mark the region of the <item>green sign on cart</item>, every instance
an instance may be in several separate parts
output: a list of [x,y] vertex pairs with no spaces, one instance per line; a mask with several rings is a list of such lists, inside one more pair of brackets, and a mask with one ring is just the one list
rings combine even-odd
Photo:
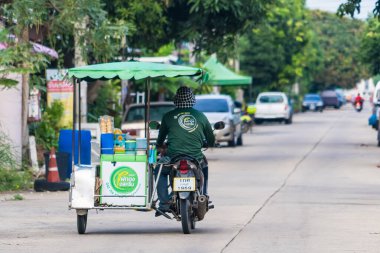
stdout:
[[120,167],[113,171],[112,176],[111,174],[110,182],[113,189],[114,190],[118,193],[123,194],[127,194],[133,192],[137,188],[138,184],[138,176],[136,172],[136,171],[129,167],[123,166],[124,167]]

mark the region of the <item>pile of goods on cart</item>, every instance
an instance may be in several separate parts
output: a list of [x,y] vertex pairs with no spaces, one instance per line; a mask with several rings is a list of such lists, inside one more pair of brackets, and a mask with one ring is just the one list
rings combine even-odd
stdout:
[[102,155],[123,155],[125,161],[146,161],[147,157],[147,152],[149,152],[149,163],[153,163],[156,162],[156,145],[149,145],[149,150],[147,148],[147,138],[135,138],[127,133],[123,133],[120,129],[114,127],[114,119],[110,116],[106,115],[100,117],[99,120],[101,135],[100,144],[101,142],[101,151],[102,157],[106,157]]

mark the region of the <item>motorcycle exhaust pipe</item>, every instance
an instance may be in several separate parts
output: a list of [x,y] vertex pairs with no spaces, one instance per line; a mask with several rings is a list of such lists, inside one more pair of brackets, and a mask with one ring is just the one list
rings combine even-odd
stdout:
[[200,195],[198,198],[198,207],[196,211],[197,216],[199,221],[204,219],[205,215],[207,211],[207,207],[208,201],[207,197],[203,195]]

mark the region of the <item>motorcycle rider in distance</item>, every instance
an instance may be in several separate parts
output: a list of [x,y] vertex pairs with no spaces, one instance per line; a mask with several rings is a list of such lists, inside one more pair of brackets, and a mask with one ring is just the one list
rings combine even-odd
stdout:
[[[162,119],[157,140],[157,145],[162,156],[161,160],[169,160],[177,155],[188,155],[197,159],[200,163],[204,177],[204,182],[203,195],[207,195],[208,166],[205,158],[202,152],[202,147],[204,147],[206,142],[208,146],[212,147],[215,143],[215,138],[210,123],[203,113],[193,108],[195,102],[195,96],[190,88],[183,86],[178,89],[174,97],[174,103],[176,108],[166,113]],[[171,168],[164,166],[158,180],[157,191],[159,202],[159,210],[162,212],[170,212],[170,198],[168,192],[168,177],[171,171]],[[158,165],[155,170],[155,175],[157,176],[159,167]],[[164,142],[167,136],[168,142],[168,148]],[[156,212],[156,217],[161,215],[161,212]]]
[[256,107],[254,105],[250,104],[246,106],[246,109],[243,114],[240,118],[242,122],[242,129],[243,133],[247,133],[248,131],[249,130],[252,134],[252,130],[254,119],[254,115],[256,111]]
[[[360,93],[358,93],[356,97],[355,96],[354,105],[357,110],[361,110],[363,106],[364,99],[360,96]],[[359,102],[360,107],[358,108],[357,109],[357,105]]]

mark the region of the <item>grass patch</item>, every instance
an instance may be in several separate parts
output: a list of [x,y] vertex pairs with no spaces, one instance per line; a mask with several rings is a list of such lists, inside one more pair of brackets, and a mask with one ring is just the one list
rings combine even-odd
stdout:
[[28,167],[23,165],[22,162],[18,161],[16,156],[15,151],[8,136],[4,132],[0,131],[0,192],[4,191],[23,190],[29,189],[32,185],[32,181],[33,177],[31,172]]
[[24,198],[21,194],[17,194],[13,196],[13,200],[19,201],[24,199]]
[[26,170],[10,170],[2,168],[0,168],[0,192],[6,191],[23,190],[30,189],[32,185],[32,179],[33,177],[31,172]]

